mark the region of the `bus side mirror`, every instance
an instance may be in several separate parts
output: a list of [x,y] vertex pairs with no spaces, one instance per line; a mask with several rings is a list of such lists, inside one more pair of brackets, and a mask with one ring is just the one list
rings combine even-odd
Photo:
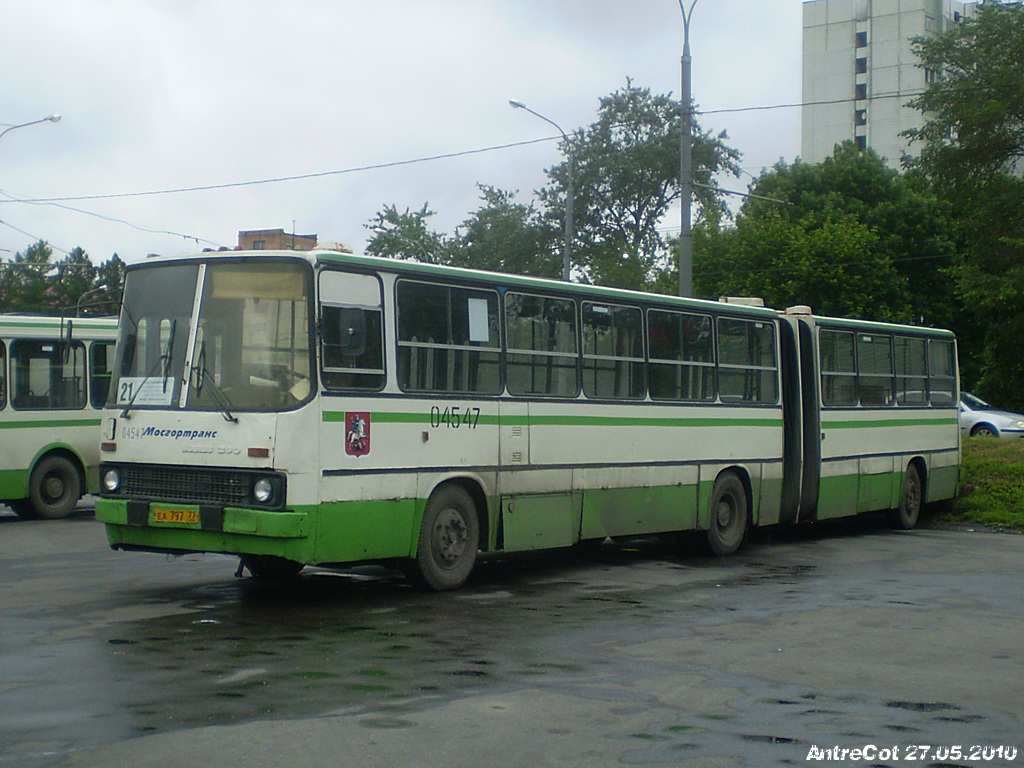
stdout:
[[62,365],[66,366],[70,362],[71,356],[71,348],[73,336],[73,321],[68,318],[61,340],[61,349]]
[[327,341],[338,354],[349,357],[358,357],[365,353],[366,345],[366,320],[364,310],[356,308],[332,308],[331,314],[335,315],[328,324],[327,331]]

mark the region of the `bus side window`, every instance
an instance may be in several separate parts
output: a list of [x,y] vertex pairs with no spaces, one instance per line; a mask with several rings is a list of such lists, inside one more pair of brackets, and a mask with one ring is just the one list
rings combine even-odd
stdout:
[[508,292],[505,296],[506,351],[506,378],[509,392],[514,395],[531,395],[575,397],[579,391],[577,318],[575,302],[571,299]]
[[497,291],[466,286],[438,284],[402,279],[396,286],[398,366],[398,385],[405,391],[455,392],[497,394],[501,389],[500,362],[500,341]]
[[886,334],[873,333],[869,334],[860,333],[857,338],[857,363],[860,403],[864,406],[884,406],[893,404],[893,366],[891,337]]
[[337,388],[380,389],[384,383],[384,370],[382,346],[382,314],[380,310],[351,307],[324,306],[322,310],[321,334],[323,378],[326,387]]
[[64,343],[30,340],[20,340],[12,344],[11,354],[14,371],[13,405],[20,409],[78,409],[85,407],[86,399],[85,351],[82,342],[72,342],[68,348]]
[[584,392],[588,398],[642,398],[645,392],[642,314],[639,308],[584,302],[582,306],[582,324]]
[[324,386],[330,389],[353,389],[380,390],[385,384],[385,373],[383,347],[383,309],[381,285],[377,278],[369,275],[327,271],[320,275],[320,334],[322,378]]
[[778,367],[776,362],[774,326],[768,322],[743,320],[732,318],[719,318],[717,324],[719,397],[724,402],[742,402],[775,403],[778,399]]
[[927,364],[926,343],[925,339],[896,336],[895,341],[897,388],[896,398],[899,405],[925,405],[927,396]]
[[857,406],[857,395],[854,333],[821,329],[819,339],[822,403],[826,406]]
[[112,375],[113,354],[114,342],[94,342],[90,349],[90,401],[93,407],[98,409],[103,407],[106,402]]
[[928,344],[929,352],[929,383],[930,401],[932,405],[943,406],[951,406],[957,402],[956,383],[956,369],[954,347],[953,342],[936,340],[929,340]]
[[710,316],[655,310],[648,311],[649,390],[652,399],[671,400],[713,400],[715,396],[712,322]]

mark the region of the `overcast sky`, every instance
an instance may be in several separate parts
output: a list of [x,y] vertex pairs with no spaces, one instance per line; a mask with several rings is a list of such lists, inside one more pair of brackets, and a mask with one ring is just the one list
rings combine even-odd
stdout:
[[[173,254],[236,244],[238,230],[280,227],[363,250],[369,220],[386,205],[436,210],[431,227],[449,233],[479,207],[478,182],[517,192],[524,203],[545,181],[544,170],[561,161],[556,140],[490,151],[473,152],[557,135],[545,122],[507,104],[517,98],[571,132],[595,121],[599,99],[632,82],[678,99],[682,27],[678,0],[101,0],[5,0],[0,8],[0,129],[59,113],[62,121],[19,128],[0,138],[0,258],[7,260],[41,238],[53,245],[56,260],[73,247],[83,247],[97,265],[115,253],[131,263],[150,253]],[[719,111],[800,102],[801,0],[699,0],[692,22],[693,92],[703,128],[728,131],[730,144],[743,153],[742,165],[751,175],[799,153],[800,109]],[[313,178],[163,194],[131,195],[315,174]],[[741,190],[752,176],[726,183]],[[460,157],[411,162],[460,152]]]

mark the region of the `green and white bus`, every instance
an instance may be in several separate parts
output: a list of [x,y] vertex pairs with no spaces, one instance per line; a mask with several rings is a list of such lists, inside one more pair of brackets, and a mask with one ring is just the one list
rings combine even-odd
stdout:
[[85,493],[97,491],[101,410],[106,403],[117,330],[117,318],[63,318],[2,313],[0,317],[0,499],[22,517],[58,518],[68,516]]
[[234,554],[258,577],[296,573],[303,565],[340,566],[370,562],[402,562],[413,579],[432,589],[456,588],[467,579],[479,553],[565,547],[612,537],[695,531],[717,555],[735,552],[752,526],[788,524],[890,509],[900,527],[914,526],[922,503],[955,495],[960,457],[955,338],[948,331],[815,317],[804,307],[781,312],[744,303],[710,302],[330,252],[230,252],[148,260],[128,268],[111,394],[104,420],[102,487],[95,511],[114,549]]

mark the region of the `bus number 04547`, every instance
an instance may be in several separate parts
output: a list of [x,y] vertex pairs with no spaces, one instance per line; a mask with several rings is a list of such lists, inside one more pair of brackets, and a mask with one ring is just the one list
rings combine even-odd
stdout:
[[479,421],[481,411],[480,407],[445,406],[442,410],[441,406],[431,406],[430,427],[437,428],[443,427],[457,429],[464,427],[468,429],[475,429]]

